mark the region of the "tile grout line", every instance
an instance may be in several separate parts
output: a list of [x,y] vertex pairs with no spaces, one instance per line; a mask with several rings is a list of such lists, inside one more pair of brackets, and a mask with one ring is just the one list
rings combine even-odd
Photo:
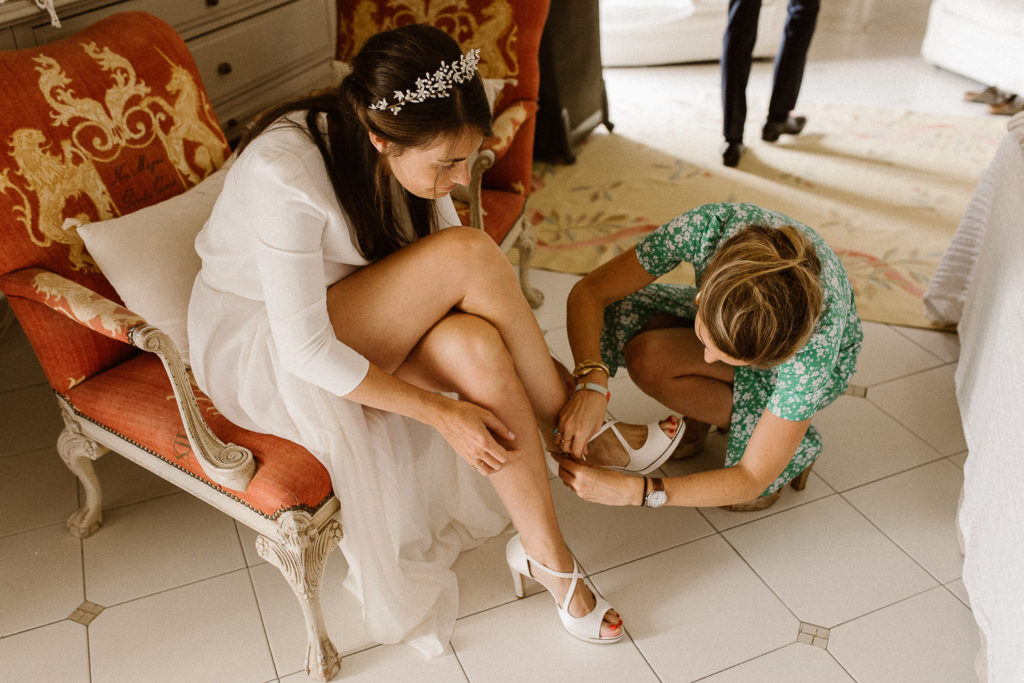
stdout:
[[266,623],[255,582],[252,573],[252,566],[249,565],[248,557],[246,556],[244,544],[237,523],[232,524],[245,567],[250,587],[260,623],[271,664],[274,670],[275,678],[280,679],[281,674],[267,630]]
[[839,494],[843,501],[847,504],[861,516],[887,540],[891,543],[912,562],[917,566],[930,578],[936,582],[938,586],[944,586],[945,584],[907,551],[902,545],[892,538],[851,501],[846,498],[843,494]]

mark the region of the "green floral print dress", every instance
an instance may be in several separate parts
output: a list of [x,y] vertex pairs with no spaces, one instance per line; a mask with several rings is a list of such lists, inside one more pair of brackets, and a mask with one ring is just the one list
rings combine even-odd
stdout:
[[[838,257],[814,230],[784,215],[749,204],[717,203],[700,206],[672,219],[640,241],[635,248],[641,266],[654,277],[661,277],[683,262],[693,264],[697,286],[654,283],[605,309],[601,343],[602,357],[613,373],[624,364],[623,348],[656,314],[667,313],[692,321],[697,313],[694,301],[706,266],[724,241],[750,224],[777,228],[789,224],[804,232],[814,245],[822,266],[821,279],[824,297],[823,310],[809,341],[793,358],[768,370],[743,366],[735,368],[732,411],[725,467],[739,463],[755,427],[765,409],[781,418],[793,421],[807,420],[845,391],[855,367],[863,336],[850,282]],[[785,470],[761,495],[774,493],[797,476],[818,457],[822,448],[820,433],[811,425]]]

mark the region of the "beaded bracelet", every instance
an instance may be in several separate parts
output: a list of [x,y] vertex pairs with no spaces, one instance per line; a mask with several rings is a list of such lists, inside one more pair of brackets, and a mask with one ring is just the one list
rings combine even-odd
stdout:
[[606,399],[610,401],[610,390],[600,384],[593,382],[589,382],[585,383],[580,383],[576,384],[575,389],[577,392],[585,389],[605,395]]

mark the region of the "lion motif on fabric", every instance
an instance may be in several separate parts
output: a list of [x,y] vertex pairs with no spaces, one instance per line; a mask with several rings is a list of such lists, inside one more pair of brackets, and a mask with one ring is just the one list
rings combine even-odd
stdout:
[[[0,174],[0,192],[15,196],[14,212],[35,245],[45,249],[56,243],[67,245],[71,268],[81,272],[99,272],[74,228],[64,229],[66,219],[73,218],[82,223],[111,218],[195,184],[224,162],[223,141],[207,98],[191,72],[168,59],[170,74],[165,90],[174,97],[173,101],[152,94],[150,86],[138,79],[131,63],[124,57],[90,42],[80,46],[112,81],[102,101],[76,97],[73,82],[54,58],[43,55],[35,58],[39,89],[49,106],[53,130],[49,132],[35,128],[18,128],[4,141],[14,163]],[[113,185],[121,177],[134,179],[149,171],[153,186],[141,189],[131,182],[121,195],[112,194],[111,183],[99,172],[101,167],[114,174]],[[130,168],[116,165],[125,150],[139,151]],[[164,150],[147,159],[145,150],[156,143]],[[82,211],[83,202],[94,207],[95,217]],[[160,164],[160,175],[152,172]]]

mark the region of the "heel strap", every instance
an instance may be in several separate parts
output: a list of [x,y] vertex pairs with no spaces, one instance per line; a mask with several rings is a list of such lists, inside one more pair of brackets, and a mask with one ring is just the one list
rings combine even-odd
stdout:
[[588,441],[588,443],[593,441],[599,437],[603,433],[610,428],[611,428],[621,442],[622,438],[619,434],[618,431],[614,426],[616,420],[606,420],[599,429]]
[[[562,572],[556,571],[533,559],[519,543],[527,563],[527,572],[531,571],[528,564],[532,563],[552,576],[571,579],[569,587],[565,594],[561,605],[556,604],[563,627],[573,636],[591,643],[608,643],[617,641],[621,638],[621,634],[615,638],[601,638],[601,631],[605,614],[614,608],[590,586],[595,599],[595,606],[590,612],[580,617],[573,617],[569,611],[569,606],[579,583],[582,578],[577,561],[573,555],[573,572]],[[537,579],[531,574],[531,578]],[[606,426],[613,423],[609,422]]]
[[[563,613],[567,617],[575,618],[570,615],[568,611],[568,606],[575,592],[578,583],[581,577],[579,570],[579,565],[573,555],[573,568],[572,572],[561,572],[554,570],[539,562],[534,560],[524,549],[523,551],[527,561],[527,572],[530,568],[530,563],[540,568],[553,577],[572,579],[560,605],[556,600],[559,612]],[[531,572],[531,578],[537,579]]]

